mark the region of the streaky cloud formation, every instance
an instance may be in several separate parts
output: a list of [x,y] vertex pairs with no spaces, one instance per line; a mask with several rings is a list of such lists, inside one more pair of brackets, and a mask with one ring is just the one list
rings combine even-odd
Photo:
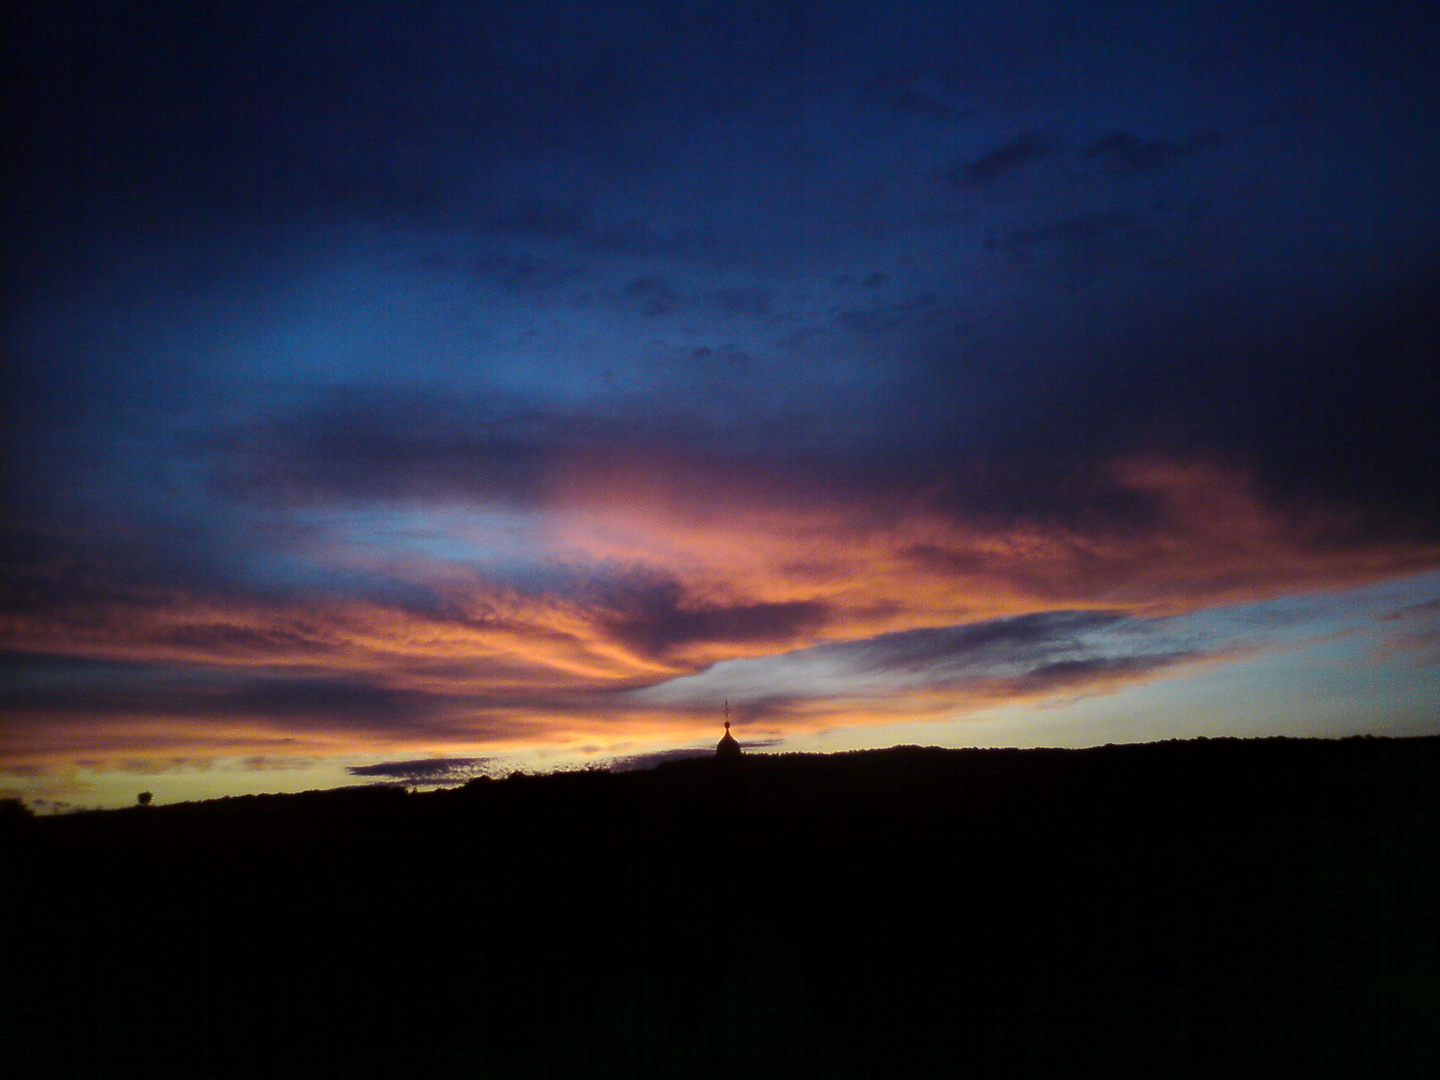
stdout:
[[[517,742],[563,734],[635,733],[656,724],[702,732],[715,707],[714,693],[674,715],[678,700],[624,694],[698,673],[719,663],[819,649],[859,669],[905,675],[859,710],[865,716],[926,715],[1145,680],[1202,658],[1186,650],[1092,655],[1077,646],[1089,634],[1208,607],[1260,601],[1294,592],[1359,586],[1433,565],[1435,546],[1359,538],[1343,516],[1266,507],[1243,477],[1211,465],[1147,461],[1118,462],[1109,472],[1114,491],[1134,500],[1120,522],[1061,525],[958,515],[952,493],[871,500],[862,518],[847,499],[797,498],[781,484],[742,484],[736,475],[691,487],[644,474],[628,480],[615,461],[564,480],[530,556],[506,581],[463,560],[388,551],[382,568],[339,519],[318,546],[323,568],[358,576],[358,591],[345,580],[264,600],[156,589],[75,597],[46,607],[43,620],[11,612],[5,625],[19,682],[5,703],[24,727],[118,749],[166,737],[196,753],[282,737],[318,751],[349,745]],[[789,687],[772,686],[742,714],[780,729],[836,723],[860,707],[814,699],[815,673],[792,672]],[[389,601],[366,593],[367,575],[382,575],[411,591]],[[723,505],[694,493],[727,490]]]

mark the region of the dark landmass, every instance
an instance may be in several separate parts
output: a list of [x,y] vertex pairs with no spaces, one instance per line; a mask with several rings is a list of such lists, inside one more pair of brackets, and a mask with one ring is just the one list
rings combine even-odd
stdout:
[[379,787],[1,821],[5,1071],[17,1077],[1002,1077],[1432,1077],[1440,1073],[1440,739],[1204,740],[1076,751],[899,749],[829,756],[779,755],[671,763],[643,773],[516,777],[421,795]]

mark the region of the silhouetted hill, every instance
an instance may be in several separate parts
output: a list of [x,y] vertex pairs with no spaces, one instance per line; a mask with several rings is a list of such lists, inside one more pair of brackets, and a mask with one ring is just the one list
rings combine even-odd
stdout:
[[1440,999],[1440,739],[1219,740],[1067,751],[897,749],[826,756],[788,755],[673,762],[646,773],[520,776],[425,794],[370,787],[8,821],[4,898],[6,1011],[18,1036],[4,1052],[19,1076],[739,1076],[1428,1076],[1440,1070],[1433,1010]]

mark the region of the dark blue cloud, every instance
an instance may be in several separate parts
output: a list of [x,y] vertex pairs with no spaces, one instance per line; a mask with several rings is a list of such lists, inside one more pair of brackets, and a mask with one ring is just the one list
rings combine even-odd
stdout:
[[[6,677],[0,700],[16,720],[36,715],[71,716],[75,718],[186,715],[229,720],[248,718],[304,724],[307,728],[402,729],[421,727],[436,714],[442,699],[428,693],[392,690],[365,678],[344,676],[260,676],[219,666],[172,662],[96,660],[69,656],[7,651],[0,663]],[[200,644],[218,650],[231,643],[207,641]]]
[[347,771],[354,776],[406,783],[421,786],[441,786],[462,784],[478,776],[490,775],[489,770],[495,759],[470,757],[452,757],[390,762],[347,767]]
[[1130,132],[1115,132],[1087,144],[1082,150],[1083,157],[1094,160],[1108,172],[1119,175],[1146,172],[1157,169],[1187,154],[1222,144],[1226,137],[1219,133],[1209,133],[1178,141],[1159,139],[1148,139]]
[[928,684],[959,689],[982,686],[1026,697],[1087,688],[1110,681],[1128,682],[1169,667],[1195,661],[1218,646],[1214,641],[1205,646],[1176,633],[1162,620],[1146,620],[1103,611],[1052,611],[950,627],[897,632],[863,641],[817,647],[811,653],[855,678],[867,674],[899,676],[908,683],[918,677]]
[[698,643],[719,643],[750,646],[760,644],[781,648],[815,634],[824,624],[826,612],[825,604],[809,601],[681,607],[683,596],[678,588],[662,588],[645,596],[640,604],[607,620],[608,627],[617,639],[653,655],[660,655]]
[[1133,633],[1139,624],[1118,613],[1055,611],[1014,617],[955,627],[913,630],[884,635],[862,643],[835,647],[863,665],[878,670],[920,671],[951,664],[1042,663],[1058,651],[1075,648],[1086,634],[1127,628]]
[[989,151],[956,169],[952,175],[953,184],[961,189],[987,186],[1020,171],[1029,165],[1047,157],[1053,150],[1053,140],[1034,135],[1023,135]]
[[550,414],[523,401],[421,394],[377,387],[358,387],[325,395],[298,408],[213,435],[214,482],[231,497],[283,503],[311,503],[345,499],[396,500],[464,496],[480,501],[533,502],[541,492],[548,462],[586,439],[586,428],[603,435],[604,425],[589,418]]

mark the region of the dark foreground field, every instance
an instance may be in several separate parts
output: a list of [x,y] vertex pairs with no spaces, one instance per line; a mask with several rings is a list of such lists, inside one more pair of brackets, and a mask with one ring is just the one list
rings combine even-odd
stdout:
[[0,1070],[17,1077],[963,1077],[1436,1077],[1440,1067],[1440,740],[1203,741],[1076,751],[941,751],[910,748],[830,757],[747,757],[731,772],[710,761],[679,763],[648,773],[516,778],[421,796],[383,788],[253,798],[22,821],[7,830],[3,898],[5,996]]

